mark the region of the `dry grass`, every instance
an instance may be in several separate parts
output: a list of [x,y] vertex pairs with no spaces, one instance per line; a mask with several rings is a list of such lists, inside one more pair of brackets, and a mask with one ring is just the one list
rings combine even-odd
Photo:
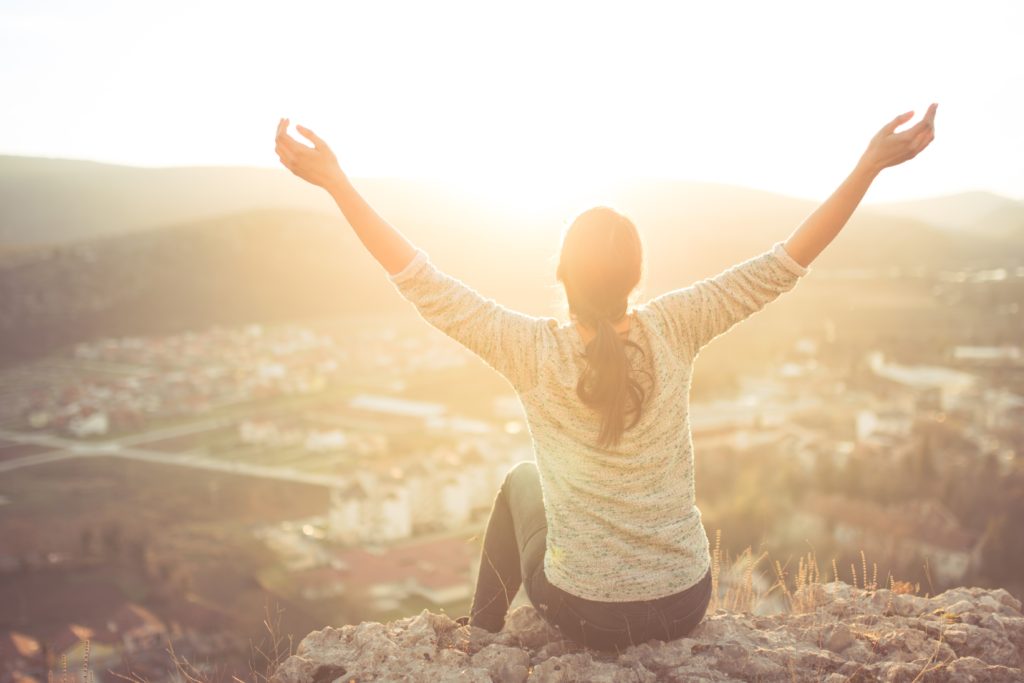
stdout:
[[[250,641],[250,676],[247,681],[232,675],[232,680],[238,683],[269,683],[270,677],[280,664],[295,652],[294,637],[282,635],[281,620],[283,608],[276,609],[272,614],[269,604],[266,604],[263,624],[267,633],[258,645]],[[175,651],[173,643],[168,640],[166,652],[174,668],[174,678],[181,683],[207,683],[210,679],[209,673],[202,670],[182,655]],[[151,683],[148,679],[138,673],[129,671],[128,675],[112,672],[116,677],[131,683]],[[85,660],[83,664],[83,672],[87,672],[88,652],[88,641],[86,641]],[[61,683],[67,683],[66,658],[64,658],[64,676]],[[81,683],[94,683],[91,677],[87,679],[83,677]],[[49,683],[55,683],[51,674],[49,674]]]
[[269,605],[265,605],[265,613],[264,626],[267,632],[266,639],[258,645],[251,645],[250,669],[253,675],[253,680],[257,683],[267,683],[269,678],[281,663],[295,652],[295,644],[292,635],[282,636],[281,621],[281,616],[284,610],[278,607],[272,616]]
[[[814,584],[823,582],[820,568],[814,551],[798,558],[796,571],[791,574],[784,565],[777,560],[769,563],[775,581],[766,589],[759,589],[759,584],[763,585],[767,572],[757,569],[769,554],[765,551],[755,559],[749,546],[734,562],[723,556],[721,545],[721,529],[715,532],[715,541],[712,553],[712,598],[708,610],[709,616],[719,609],[742,613],[753,613],[763,601],[773,594],[780,594],[784,601],[786,614],[814,614],[806,629],[819,631],[829,623],[834,623],[838,617],[818,611],[815,599],[819,592],[809,588]],[[865,553],[861,549],[859,573],[857,563],[850,564],[850,585],[871,592],[879,589],[877,563],[871,563],[871,572]],[[897,580],[890,573],[887,583],[889,594],[883,614],[893,615],[893,596],[904,594],[920,595],[921,584]],[[913,680],[915,683],[947,666],[952,660],[935,662],[944,637],[941,631],[934,651]],[[854,627],[856,637],[873,644],[878,642],[881,633]],[[741,580],[731,582],[721,591],[723,564],[734,576],[742,567]],[[832,582],[845,581],[838,569],[836,558],[831,558]],[[793,680],[797,680],[796,670],[790,670]],[[847,680],[858,678],[856,673]],[[825,677],[825,670],[818,672]]]
[[[734,560],[729,558],[727,552],[723,554],[721,542],[722,534],[718,528],[712,550],[712,597],[708,609],[709,615],[719,609],[734,612],[753,612],[773,595],[781,596],[787,613],[802,613],[813,612],[817,606],[813,603],[817,592],[809,589],[811,585],[829,582],[846,582],[855,587],[870,592],[880,589],[877,562],[869,563],[863,550],[860,551],[860,563],[850,563],[848,581],[841,575],[835,558],[831,559],[831,577],[824,575],[815,552],[811,551],[797,558],[795,571],[789,569],[790,560],[783,564],[778,560],[770,561],[767,550],[755,557],[752,548],[748,547]],[[886,611],[891,612],[892,594],[918,594],[921,585],[897,580],[890,574],[887,579],[887,587],[890,591],[889,602]],[[733,579],[723,585],[723,572]]]

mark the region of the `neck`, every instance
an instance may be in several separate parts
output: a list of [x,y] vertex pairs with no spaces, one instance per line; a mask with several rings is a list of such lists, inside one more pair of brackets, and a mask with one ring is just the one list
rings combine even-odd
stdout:
[[[615,330],[620,333],[628,331],[630,324],[631,314],[624,314],[619,320],[612,323]],[[574,320],[575,324],[582,334],[587,342],[596,334],[596,331],[577,320]]]

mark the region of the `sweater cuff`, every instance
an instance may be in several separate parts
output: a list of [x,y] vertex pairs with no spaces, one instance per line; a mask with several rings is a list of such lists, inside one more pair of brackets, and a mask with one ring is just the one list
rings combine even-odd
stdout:
[[773,247],[771,252],[776,259],[791,272],[798,276],[802,276],[808,273],[809,269],[795,261],[789,254],[784,247],[782,242],[777,242]]
[[388,272],[388,279],[395,284],[400,284],[414,277],[427,263],[429,258],[425,251],[419,248],[415,248],[415,252],[413,257],[409,263],[399,271],[392,274]]

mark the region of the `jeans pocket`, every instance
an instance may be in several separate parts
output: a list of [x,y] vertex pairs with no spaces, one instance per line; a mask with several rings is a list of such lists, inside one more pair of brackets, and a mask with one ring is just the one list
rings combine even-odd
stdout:
[[572,603],[571,599],[563,598],[559,611],[558,618],[561,630],[575,641],[584,646],[607,652],[620,652],[626,648],[646,641],[649,621],[652,617],[647,612],[633,616],[615,613],[613,607],[608,614],[594,614]]

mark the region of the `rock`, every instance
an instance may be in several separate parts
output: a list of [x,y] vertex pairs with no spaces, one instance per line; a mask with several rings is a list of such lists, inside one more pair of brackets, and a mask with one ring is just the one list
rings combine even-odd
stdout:
[[530,663],[530,654],[526,650],[495,644],[491,644],[476,653],[472,658],[473,666],[486,669],[494,680],[507,681],[514,683],[520,683],[526,680]]
[[532,606],[523,605],[513,610],[506,616],[505,630],[514,635],[521,646],[532,649],[540,647],[545,644],[561,637],[559,631],[546,622]]
[[944,672],[950,681],[963,681],[967,683],[1008,683],[1021,681],[1021,669],[1014,669],[998,665],[990,665],[981,660],[974,657],[960,657],[945,667]]
[[825,647],[835,653],[840,653],[856,641],[847,623],[841,622],[831,628],[825,640]]
[[653,640],[631,646],[616,654],[584,648],[544,621],[533,607],[525,604],[510,613],[500,634],[458,624],[445,615],[423,610],[419,614],[385,624],[369,622],[319,630],[303,638],[295,653],[274,671],[271,683],[327,683],[355,681],[508,681],[516,683],[571,681],[614,683],[621,681],[846,681],[1024,681],[1024,619],[1019,601],[1003,589],[957,588],[931,598],[892,594],[887,590],[867,591],[835,582],[805,586],[799,603],[807,608],[799,613],[760,615],[716,610],[686,637],[668,642]]

